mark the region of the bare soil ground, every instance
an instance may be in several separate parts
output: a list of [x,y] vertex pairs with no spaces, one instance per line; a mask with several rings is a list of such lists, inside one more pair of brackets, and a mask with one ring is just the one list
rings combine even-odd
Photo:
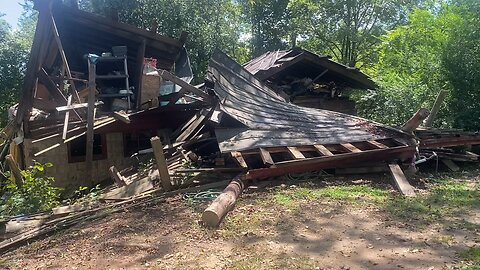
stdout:
[[119,213],[112,214],[102,219],[84,223],[36,241],[3,255],[0,261],[0,269],[213,269],[435,269],[479,269],[469,265],[477,263],[476,258],[465,254],[477,252],[480,224],[479,169],[466,172],[432,177],[425,175],[414,180],[420,195],[413,199],[402,198],[393,190],[387,177],[350,177],[343,179],[311,179],[303,183],[289,181],[266,188],[247,191],[217,231],[200,226],[201,212],[208,203],[186,200],[180,196],[161,203],[153,203]]

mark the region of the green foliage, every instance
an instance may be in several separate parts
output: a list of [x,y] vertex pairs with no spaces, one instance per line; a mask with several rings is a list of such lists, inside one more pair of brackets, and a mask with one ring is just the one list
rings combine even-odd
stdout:
[[8,24],[0,17],[0,126],[4,127],[7,121],[7,112],[8,108],[18,101],[19,96],[25,72],[34,32],[36,20],[36,15],[31,9],[30,5],[24,5],[25,11],[21,18],[18,29],[12,30]]
[[447,77],[453,86],[452,97],[450,104],[452,114],[455,127],[471,130],[480,130],[480,94],[480,15],[480,2],[472,0],[465,0],[463,1],[458,1],[458,5],[454,9],[462,19],[455,23],[452,30],[452,34],[445,47],[442,62],[445,67]]
[[12,183],[6,186],[4,190],[6,197],[6,199],[0,207],[0,216],[9,216],[21,214],[30,214],[49,210],[59,204],[60,193],[60,189],[52,186],[54,178],[45,176],[45,172],[46,168],[52,167],[52,163],[47,163],[43,165],[39,163],[35,163],[35,165],[21,172],[25,182],[20,187]]

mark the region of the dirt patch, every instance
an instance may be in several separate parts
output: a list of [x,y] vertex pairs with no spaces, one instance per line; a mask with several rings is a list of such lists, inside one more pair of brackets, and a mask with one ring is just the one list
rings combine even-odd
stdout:
[[[439,269],[452,268],[459,263],[457,254],[475,245],[479,240],[480,213],[478,208],[469,208],[467,212],[439,219],[435,214],[428,224],[416,222],[414,216],[410,219],[398,219],[385,205],[396,201],[394,192],[383,183],[362,179],[344,182],[345,190],[330,186],[306,184],[298,186],[289,184],[260,191],[246,193],[218,230],[204,229],[199,223],[201,210],[207,207],[205,203],[196,204],[177,197],[166,202],[146,205],[91,222],[86,222],[8,253],[1,257],[0,266],[7,269]],[[473,188],[477,188],[478,178],[467,183]]]

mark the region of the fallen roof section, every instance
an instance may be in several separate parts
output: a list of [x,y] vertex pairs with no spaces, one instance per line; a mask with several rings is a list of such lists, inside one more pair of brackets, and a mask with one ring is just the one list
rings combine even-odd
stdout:
[[288,103],[262,82],[233,60],[220,51],[216,51],[212,57],[209,67],[209,79],[215,83],[214,90],[220,101],[220,109],[245,126],[245,128],[225,129],[219,128],[215,131],[219,140],[219,144],[221,152],[239,151],[261,147],[287,146],[311,144],[335,144],[349,142],[375,140],[396,137],[401,138],[410,136],[400,131],[386,127],[365,119],[331,111],[306,108]]
[[306,73],[310,78],[314,78],[326,70],[329,71],[322,77],[328,81],[342,81],[352,88],[363,89],[374,89],[378,87],[369,77],[355,68],[349,67],[334,61],[328,56],[321,56],[300,48],[294,48],[290,50],[283,50],[268,52],[248,62],[244,65],[245,69],[262,81],[270,79],[282,79],[285,75],[300,74],[303,78]]

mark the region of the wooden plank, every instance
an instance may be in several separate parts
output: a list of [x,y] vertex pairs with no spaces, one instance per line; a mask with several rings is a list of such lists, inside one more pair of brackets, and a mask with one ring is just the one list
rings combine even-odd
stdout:
[[131,122],[130,118],[129,118],[128,114],[127,114],[123,111],[117,112],[116,110],[113,114],[114,117],[119,120],[127,124],[130,124]]
[[196,120],[189,126],[177,137],[175,141],[178,142],[187,140],[194,132],[196,130],[200,127],[200,129],[202,124],[206,119],[206,118],[210,113],[212,111],[205,109],[201,111],[200,114]]
[[170,176],[168,172],[167,162],[166,162],[163,150],[163,146],[159,137],[156,136],[151,138],[151,143],[156,161],[158,170],[159,171],[160,179],[163,188],[167,191],[171,190],[172,186],[171,185],[171,181]]
[[95,99],[95,93],[96,85],[95,81],[96,73],[96,65],[92,63],[89,59],[88,62],[89,81],[88,85],[89,87],[88,106],[87,116],[86,147],[86,167],[87,171],[90,175],[90,179],[93,179],[93,155],[94,133],[94,119],[95,109],[94,105]]
[[159,75],[165,79],[170,81],[180,86],[193,94],[194,94],[203,98],[205,102],[211,104],[213,103],[213,99],[211,96],[195,87],[177,77],[171,73],[165,70],[159,70]]
[[293,158],[298,159],[304,159],[305,157],[299,150],[298,148],[294,147],[287,147],[288,151]]
[[149,190],[152,190],[154,187],[149,177],[144,178],[133,182],[129,185],[117,188],[99,197],[99,198],[104,200],[121,199],[126,199]]
[[365,141],[369,144],[377,148],[382,149],[386,149],[389,147],[381,143],[374,140],[368,140],[370,141]]
[[422,108],[421,108],[403,125],[401,129],[406,132],[412,132],[419,127],[423,120],[427,118],[430,113],[428,109]]
[[263,148],[259,148],[260,155],[262,160],[264,164],[270,167],[275,165],[275,164],[270,154],[267,150]]
[[448,159],[440,159],[451,171],[456,172],[460,170],[460,167],[453,162],[452,160]]
[[325,156],[333,156],[334,154],[324,146],[322,145],[314,145],[314,146],[318,152]]
[[236,158],[235,159],[242,168],[248,168],[248,166],[243,157],[241,153],[239,152],[233,151],[235,152],[231,152],[232,157]]
[[348,150],[348,151],[356,153],[362,152],[363,151],[359,149],[353,145],[349,143],[344,143],[342,144],[341,145],[341,146]]
[[141,105],[142,87],[142,79],[144,63],[145,54],[146,46],[146,39],[142,37],[139,47],[138,47],[136,59],[137,63],[137,68],[136,75],[137,73],[137,78],[140,78],[137,83],[136,87],[137,91],[137,96],[136,98],[137,102],[136,106],[138,109]]
[[[63,127],[62,140],[65,140],[67,135],[70,112],[68,109],[65,114],[64,125]],[[67,100],[67,107],[71,105],[72,99],[72,95],[69,95],[68,99]]]
[[408,196],[415,196],[415,192],[413,188],[408,181],[399,165],[397,164],[389,164],[388,166],[389,168],[395,184],[396,186],[403,195]]
[[[66,106],[62,106],[56,107],[56,109],[58,112],[62,112],[65,111],[78,109],[83,108],[88,108],[88,103],[81,103],[79,104],[71,104]],[[100,102],[95,102],[94,105],[95,106],[103,105],[103,102],[99,101]]]
[[382,166],[375,166],[361,167],[343,168],[339,168],[335,169],[335,175],[341,175],[360,174],[365,174],[380,173],[387,172],[389,169],[384,165]]
[[16,183],[17,187],[21,187],[23,184],[24,179],[21,173],[21,171],[17,163],[11,154],[6,155],[6,159],[7,163]]
[[447,91],[443,90],[441,90],[438,95],[432,108],[430,114],[424,122],[424,126],[426,127],[430,127],[435,119],[437,114],[440,109],[441,105],[443,102],[447,94]]

